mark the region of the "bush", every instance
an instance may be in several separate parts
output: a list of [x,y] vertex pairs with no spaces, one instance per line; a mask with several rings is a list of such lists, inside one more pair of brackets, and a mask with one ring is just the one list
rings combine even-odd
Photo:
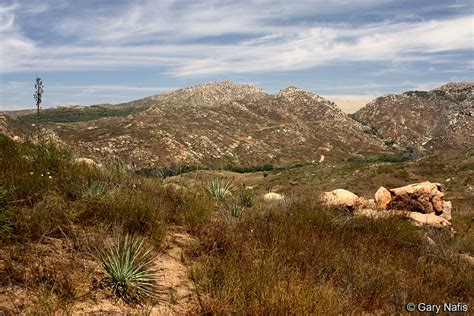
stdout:
[[[40,123],[52,122],[63,123],[79,122],[93,120],[108,117],[123,117],[145,110],[147,107],[138,107],[134,106],[128,107],[120,107],[110,108],[103,106],[95,105],[97,106],[92,106],[83,108],[67,107],[62,107],[43,110],[39,119]],[[18,117],[18,120],[31,123],[37,123],[37,114],[26,114]]]
[[135,188],[125,187],[117,190],[114,194],[106,196],[103,200],[98,202],[98,206],[97,213],[93,216],[102,220],[109,225],[117,225],[123,228],[126,233],[148,235],[156,241],[161,241],[165,233],[165,229],[164,224],[161,219],[160,204],[160,197],[155,191],[154,186],[141,186],[139,189]]
[[242,187],[238,192],[238,194],[239,204],[244,207],[250,207],[253,205],[254,199],[255,193],[254,195],[253,189],[246,187]]
[[16,226],[16,219],[14,215],[7,209],[7,203],[4,191],[0,187],[0,245],[6,240],[11,238],[15,230]]
[[106,273],[113,293],[117,298],[122,299],[128,303],[137,303],[148,297],[154,297],[156,294],[156,285],[157,273],[153,266],[155,257],[153,247],[147,246],[143,238],[126,235],[119,235],[115,240],[114,244],[102,251],[99,251],[99,258]]
[[192,230],[194,231],[203,224],[208,223],[211,218],[212,212],[214,209],[212,203],[208,197],[201,196],[197,194],[193,194],[185,197],[182,205],[178,208],[178,213],[181,220],[180,223],[188,226]]
[[38,203],[31,209],[28,224],[30,237],[38,238],[44,235],[56,237],[63,237],[63,234],[70,232],[73,224],[77,215],[67,202],[60,196],[54,193],[45,196],[43,200]]

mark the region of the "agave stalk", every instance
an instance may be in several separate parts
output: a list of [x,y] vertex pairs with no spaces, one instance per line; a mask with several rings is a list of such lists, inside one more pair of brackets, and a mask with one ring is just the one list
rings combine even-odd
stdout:
[[40,139],[40,125],[39,127],[40,121],[40,111],[42,99],[42,95],[44,91],[44,87],[41,78],[37,77],[36,80],[35,88],[35,92],[33,96],[36,102],[37,114],[36,126],[37,132],[38,142]]

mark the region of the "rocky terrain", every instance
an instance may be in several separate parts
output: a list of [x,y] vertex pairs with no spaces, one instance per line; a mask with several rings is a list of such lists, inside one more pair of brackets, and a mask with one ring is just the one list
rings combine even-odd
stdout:
[[[333,103],[315,94],[293,87],[286,88],[273,96],[256,87],[224,81],[197,86],[118,105],[122,109],[131,107],[141,109],[126,116],[115,115],[109,111],[104,113],[104,117],[84,121],[85,110],[77,111],[69,121],[55,113],[54,117],[46,111],[44,115],[53,117],[51,121],[43,120],[42,127],[51,131],[81,154],[102,161],[112,158],[140,165],[152,163],[161,164],[197,164],[201,165],[218,164],[259,164],[272,163],[283,165],[294,162],[319,159],[322,154],[336,156],[383,153],[392,151],[382,140],[371,134],[369,128],[353,120]],[[18,127],[26,125],[19,115],[9,127],[25,136],[25,132]]]
[[[82,156],[95,159],[104,162],[117,159],[128,164],[142,165],[155,164],[161,165],[180,164],[212,166],[228,164],[237,165],[260,165],[270,163],[281,166],[306,161],[320,160],[321,155],[336,157],[368,156],[413,151],[423,154],[453,152],[462,152],[471,148],[474,141],[474,122],[473,83],[450,83],[428,92],[414,91],[379,97],[351,116],[344,113],[332,102],[316,94],[304,91],[296,87],[289,87],[276,94],[269,94],[254,86],[224,81],[196,86],[117,105],[104,105],[65,107],[42,110],[40,122],[44,137],[57,139],[71,147]],[[30,111],[17,111],[0,114],[0,131],[7,135],[28,138],[36,132],[36,114]]]
[[353,118],[372,128],[373,132],[395,146],[403,148],[409,147],[427,152],[444,152],[461,151],[472,147],[474,143],[474,82],[464,82],[460,83],[450,83],[430,91],[412,91],[397,95],[389,95],[378,98],[355,113]]

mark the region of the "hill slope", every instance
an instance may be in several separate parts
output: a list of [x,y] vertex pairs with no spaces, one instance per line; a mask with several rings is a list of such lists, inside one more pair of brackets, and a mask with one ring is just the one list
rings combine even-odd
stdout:
[[[44,123],[47,128],[55,132],[64,142],[73,146],[83,155],[103,160],[118,157],[123,160],[138,164],[157,163],[162,164],[181,163],[207,165],[212,164],[260,164],[272,162],[278,164],[283,164],[305,160],[319,159],[320,155],[346,156],[352,154],[386,152],[390,150],[382,141],[369,133],[369,129],[351,118],[340,110],[331,102],[315,94],[304,91],[295,87],[290,87],[275,95],[270,95],[255,87],[225,81],[187,88],[118,105],[124,112],[127,108],[130,114],[124,117],[116,115],[88,121],[78,120],[60,124],[53,122]],[[133,112],[129,109],[141,109]]]
[[387,140],[392,140],[397,145],[404,148],[409,147],[436,152],[457,151],[473,147],[474,141],[474,82],[464,82],[462,83],[450,83],[430,91],[412,91],[397,95],[389,95],[378,98],[355,113],[352,117],[373,129],[378,135]]

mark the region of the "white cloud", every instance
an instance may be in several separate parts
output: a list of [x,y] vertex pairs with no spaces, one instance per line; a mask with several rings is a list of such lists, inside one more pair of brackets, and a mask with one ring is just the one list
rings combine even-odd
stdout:
[[[314,14],[333,13],[349,6],[353,9],[376,7],[391,1],[377,1],[373,0],[357,1],[339,0],[328,3],[321,1],[301,1],[295,2],[259,0],[239,2],[208,1],[198,2],[179,2],[167,0],[158,2],[152,1],[129,2],[126,6],[107,11],[82,10],[75,15],[59,18],[50,35],[59,35],[73,39],[63,44],[45,45],[24,36],[15,15],[24,12],[43,12],[53,6],[39,3],[28,8],[19,4],[0,8],[2,38],[0,72],[72,70],[88,70],[144,67],[158,67],[166,69],[168,74],[176,77],[305,69],[334,62],[385,61],[403,63],[414,61],[436,62],[440,58],[437,53],[472,49],[473,29],[473,17],[468,15],[436,20],[421,20],[409,22],[398,22],[387,20],[381,23],[360,25],[308,23],[302,18]],[[226,36],[227,42],[204,42],[203,38]]]

